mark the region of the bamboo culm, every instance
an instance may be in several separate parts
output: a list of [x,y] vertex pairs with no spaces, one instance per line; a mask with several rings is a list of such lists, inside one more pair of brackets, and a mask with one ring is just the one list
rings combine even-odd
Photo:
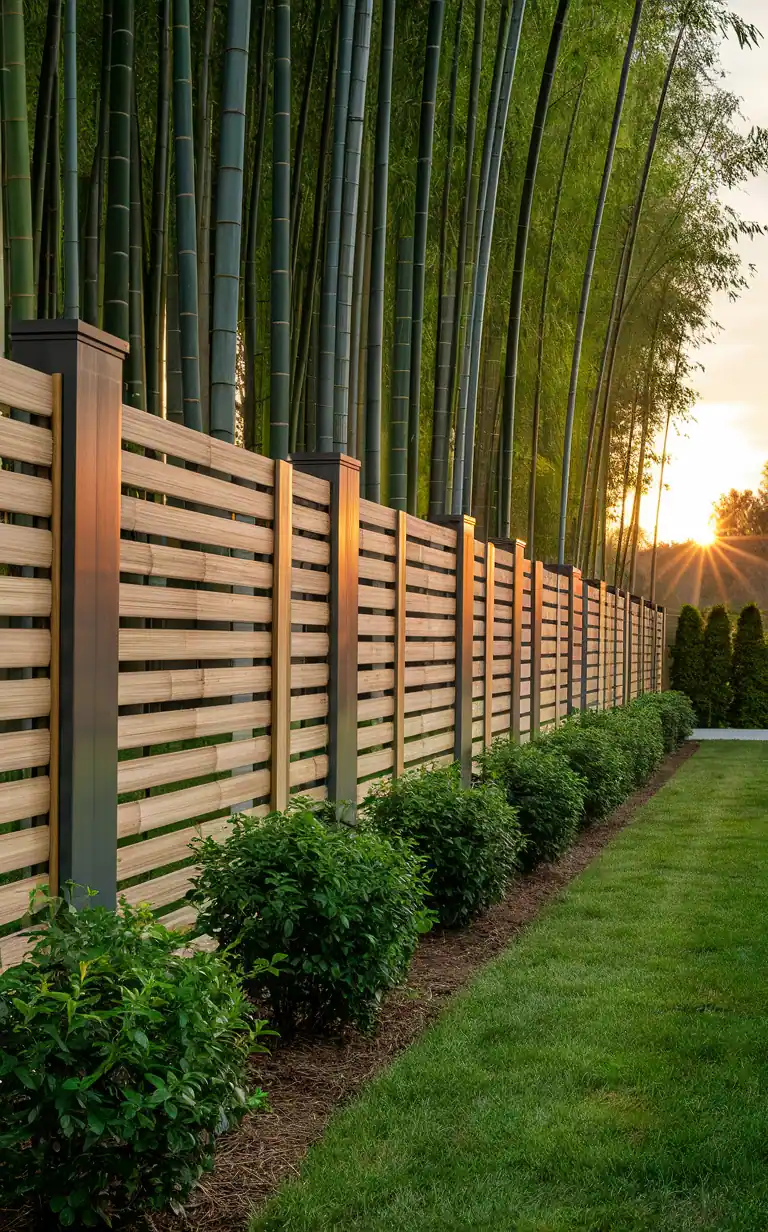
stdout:
[[381,501],[381,448],[383,343],[390,131],[396,0],[383,0],[382,12],[374,163],[370,290],[368,306],[368,338],[366,376],[365,493],[367,500]]
[[178,281],[178,311],[183,411],[183,421],[186,426],[199,431],[203,430],[200,390],[200,365],[199,361],[197,229],[195,197],[190,24],[189,0],[173,0],[173,113],[175,156],[175,210]]
[[[439,246],[437,340],[435,367],[433,417],[430,473],[429,519],[440,516],[444,512],[445,500],[444,477],[447,471],[450,405],[450,380],[447,366],[450,361],[451,334],[447,337],[448,355],[438,353],[446,334],[443,322],[443,308],[450,310],[452,331],[455,291],[449,299],[445,293],[448,240],[448,224],[456,118],[456,102],[464,5],[464,0],[460,0],[457,10],[449,101],[448,132],[440,216],[440,241]],[[444,387],[447,376],[448,388]]]
[[596,206],[591,238],[583,277],[574,342],[564,433],[558,540],[558,564],[565,564],[569,484],[573,429],[580,365],[591,286],[599,238],[621,121],[634,48],[643,7],[644,0],[636,0],[620,78],[602,178]]
[[210,434],[215,438],[233,444],[235,438],[237,350],[245,145],[245,113],[247,90],[251,5],[240,0],[229,0],[227,11],[227,30],[222,79],[219,159],[216,198],[216,234],[211,348]]
[[411,332],[413,239],[408,237],[399,239],[395,307],[395,324],[391,390],[390,437],[389,503],[391,507],[400,510],[406,510],[407,493],[408,406]]
[[445,7],[445,0],[429,0],[424,71],[421,106],[415,196],[412,310],[409,387],[408,439],[407,448],[407,508],[410,513],[417,514],[418,495],[420,430],[421,379],[426,259],[430,188],[435,125],[435,111]]
[[275,0],[274,7],[273,162],[271,284],[271,346],[270,455],[274,458],[287,458],[290,446],[291,314],[290,238],[291,174],[291,17],[290,0]]
[[105,245],[104,329],[127,342],[129,337],[129,274],[132,118],[134,45],[134,0],[114,0],[113,8],[109,132],[109,164]]
[[537,358],[531,429],[531,458],[529,480],[527,546],[530,559],[535,559],[535,540],[537,473],[545,341],[545,334],[549,289],[557,228],[564,184],[586,80],[586,73],[580,84],[574,105],[564,148],[553,208],[542,286],[537,333]]
[[64,316],[68,319],[78,319],[80,315],[79,264],[78,180],[77,124],[78,120],[77,95],[77,0],[65,0],[64,53],[64,175],[63,179],[64,219],[63,253],[64,263]]
[[[462,502],[462,512],[471,512],[473,468],[479,370],[487,289],[500,169],[511,93],[520,41],[526,0],[514,0],[511,8],[498,110],[494,127],[486,190],[478,208],[480,222],[478,251],[471,317],[471,343],[469,357]],[[456,489],[456,476],[454,476],[454,492]]]
[[373,6],[372,0],[358,0],[355,21],[345,144],[345,161],[340,236],[335,335],[334,394],[334,451],[347,451],[352,302],[362,146]]
[[33,254],[32,213],[26,82],[23,0],[2,0],[2,44],[3,64],[2,85],[2,111],[5,142],[6,214],[9,254],[10,315],[12,320],[34,319],[36,307]]
[[161,338],[165,291],[167,231],[167,207],[169,164],[171,70],[170,42],[171,38],[171,0],[158,0],[158,83],[150,235],[150,250],[146,296],[147,382],[147,411],[157,415],[162,414],[162,365]]
[[499,495],[502,523],[502,536],[509,537],[510,530],[513,466],[515,409],[518,363],[526,258],[538,166],[553,84],[564,30],[571,0],[559,0],[553,24],[533,121],[519,209],[514,255],[506,349],[506,365],[501,420],[501,491]]
[[344,181],[345,153],[355,15],[355,0],[340,0],[338,45],[335,75],[333,142],[326,228],[325,255],[320,307],[320,342],[317,417],[317,447],[319,452],[327,452],[333,449],[333,407],[334,397],[336,308],[340,251],[341,216]]

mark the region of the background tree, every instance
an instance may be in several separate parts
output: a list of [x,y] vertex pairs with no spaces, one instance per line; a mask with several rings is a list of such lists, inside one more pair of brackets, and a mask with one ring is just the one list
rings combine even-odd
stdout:
[[768,462],[763,467],[761,484],[757,491],[732,489],[720,497],[713,507],[713,515],[717,534],[722,537],[764,535],[768,533]]
[[704,674],[703,653],[703,623],[700,611],[691,605],[686,604],[682,608],[679,615],[675,639],[671,653],[670,685],[672,689],[684,693],[691,700],[700,718],[702,706]]
[[761,613],[755,604],[748,604],[741,610],[733,643],[732,675],[733,697],[730,713],[730,721],[736,728],[757,729],[768,729],[768,653],[765,642]]
[[715,728],[727,726],[732,698],[731,673],[731,627],[728,613],[724,605],[715,605],[708,614],[703,639],[703,659],[702,720],[706,727]]

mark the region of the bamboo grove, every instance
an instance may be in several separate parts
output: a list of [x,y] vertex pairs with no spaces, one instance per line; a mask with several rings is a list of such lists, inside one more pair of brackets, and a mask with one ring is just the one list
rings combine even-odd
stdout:
[[768,163],[768,135],[744,125],[737,98],[722,87],[717,51],[723,37],[738,38],[746,56],[761,36],[713,0],[332,0],[26,0],[2,0],[2,279],[4,344],[18,318],[76,315],[129,341],[125,402],[277,458],[298,451],[345,451],[361,459],[363,495],[421,515],[473,513],[482,533],[527,539],[529,552],[631,582],[639,538],[639,500],[665,432],[688,415],[696,345],[709,334],[711,295],[746,287],[738,241],[760,229],[722,204],[721,189],[743,183]]

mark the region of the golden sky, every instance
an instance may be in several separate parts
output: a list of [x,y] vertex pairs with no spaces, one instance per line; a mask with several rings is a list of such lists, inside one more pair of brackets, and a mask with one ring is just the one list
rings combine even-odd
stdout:
[[[768,457],[768,235],[743,242],[743,260],[757,267],[750,289],[734,304],[724,296],[715,298],[712,314],[722,327],[712,343],[691,354],[693,361],[704,365],[704,372],[695,372],[693,382],[699,394],[692,421],[670,436],[660,519],[660,540],[668,542],[705,537],[713,501],[726,489],[758,486],[763,464]],[[768,127],[768,0],[736,0],[732,5],[745,19],[754,22],[766,37],[757,50],[741,51],[734,36],[723,44],[721,60],[727,75],[723,85],[742,95],[745,128],[757,124]],[[724,198],[744,216],[768,225],[768,173],[748,183],[746,191],[724,193]],[[658,491],[658,475],[656,471],[653,486],[641,505],[641,524],[652,537]]]

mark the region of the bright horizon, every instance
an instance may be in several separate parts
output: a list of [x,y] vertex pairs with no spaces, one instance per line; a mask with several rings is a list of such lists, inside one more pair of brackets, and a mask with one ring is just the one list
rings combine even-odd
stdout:
[[[733,304],[724,294],[713,300],[713,315],[722,327],[709,344],[691,353],[692,362],[702,364],[705,370],[692,376],[699,396],[690,422],[670,431],[659,527],[659,542],[706,541],[714,500],[732,488],[756,488],[768,453],[768,418],[765,401],[768,384],[768,349],[765,332],[768,315],[768,235],[741,244],[744,262],[757,267],[749,289]],[[724,42],[720,61],[727,75],[723,85],[741,95],[745,127],[768,126],[768,11],[765,0],[738,0],[733,6],[744,19],[754,22],[765,36],[757,50],[741,51],[734,37]],[[747,218],[768,225],[768,174],[761,174],[740,191],[724,193],[723,198]],[[650,491],[642,499],[640,520],[644,531],[652,539],[658,494],[658,470],[656,466]],[[660,454],[662,441],[655,442]]]

